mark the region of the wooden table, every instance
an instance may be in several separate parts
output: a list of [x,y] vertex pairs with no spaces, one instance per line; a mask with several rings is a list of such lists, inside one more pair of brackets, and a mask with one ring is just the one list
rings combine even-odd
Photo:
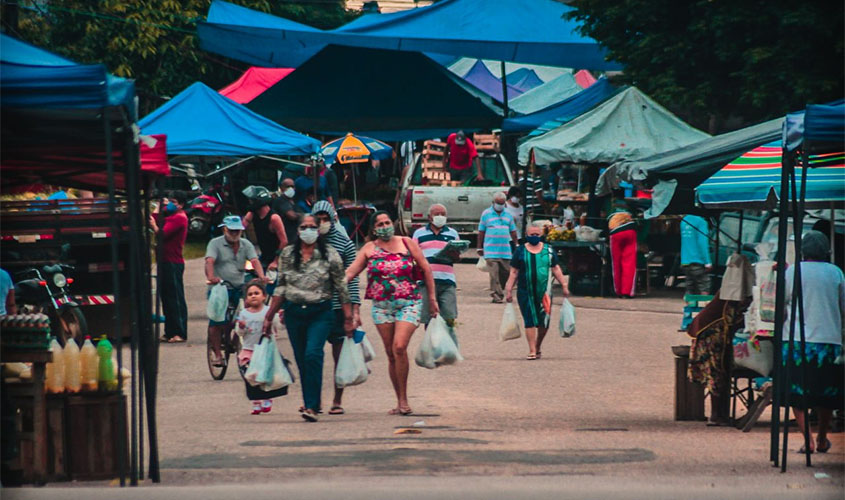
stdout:
[[27,362],[32,363],[32,373],[31,383],[21,383],[9,388],[10,392],[14,391],[19,395],[31,397],[33,406],[33,431],[31,437],[22,432],[21,438],[33,441],[33,466],[31,478],[33,482],[43,482],[46,478],[47,455],[46,450],[46,408],[44,388],[46,364],[52,361],[52,351],[44,351],[13,350],[5,347],[0,354],[0,362]]
[[[596,253],[599,260],[598,269],[594,269],[593,272],[586,272],[578,270],[567,269],[571,280],[574,278],[576,282],[578,276],[595,275],[599,277],[599,282],[600,296],[606,296],[606,292],[605,285],[607,277],[607,269],[609,265],[609,259],[608,244],[606,240],[600,240],[596,241],[552,241],[548,243],[561,258],[575,251],[590,252]],[[560,262],[563,264],[568,264],[568,262]]]

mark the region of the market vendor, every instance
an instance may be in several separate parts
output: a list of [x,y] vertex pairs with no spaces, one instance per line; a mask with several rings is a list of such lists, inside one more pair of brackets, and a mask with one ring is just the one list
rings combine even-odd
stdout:
[[617,199],[614,204],[614,208],[608,217],[608,223],[614,287],[616,295],[622,298],[629,298],[634,296],[636,279],[637,249],[637,237],[636,224],[623,199]]
[[680,227],[681,235],[681,265],[684,272],[686,287],[686,293],[692,295],[710,295],[710,273],[712,266],[709,244],[709,230],[707,221],[702,217],[694,215],[686,215],[682,218]]
[[448,169],[452,180],[457,180],[462,181],[468,179],[471,175],[471,168],[474,164],[477,171],[476,180],[483,181],[484,177],[482,172],[481,165],[476,149],[472,141],[467,139],[465,134],[461,129],[455,133],[448,135],[444,159],[444,164]]

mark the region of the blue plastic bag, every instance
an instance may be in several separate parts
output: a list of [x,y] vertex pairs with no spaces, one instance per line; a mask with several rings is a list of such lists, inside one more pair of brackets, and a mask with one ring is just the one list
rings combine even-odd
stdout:
[[216,322],[220,322],[225,320],[226,312],[228,305],[228,291],[226,287],[223,283],[219,283],[212,287],[208,297],[207,310],[207,315],[209,319]]

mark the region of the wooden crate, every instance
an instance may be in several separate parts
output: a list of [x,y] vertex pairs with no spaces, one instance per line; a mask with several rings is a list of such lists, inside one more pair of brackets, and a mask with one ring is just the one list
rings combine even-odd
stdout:
[[441,141],[429,140],[424,141],[424,150],[427,149],[445,151],[446,143]]
[[[68,470],[72,480],[95,480],[119,477],[119,440],[123,438],[124,448],[124,463],[128,474],[129,462],[126,405],[125,396],[121,393],[82,393],[67,396]],[[120,425],[122,417],[124,425]]]
[[500,139],[498,135],[492,134],[474,134],[473,138],[476,149],[482,151],[492,151],[499,152],[500,148]]
[[436,160],[432,160],[424,158],[422,162],[423,169],[443,169],[443,163],[442,159]]

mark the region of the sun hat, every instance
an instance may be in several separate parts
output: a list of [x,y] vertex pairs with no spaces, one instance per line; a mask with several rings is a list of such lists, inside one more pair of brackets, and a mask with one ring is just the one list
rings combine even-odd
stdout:
[[224,217],[223,222],[219,227],[225,227],[230,230],[244,230],[245,228],[243,224],[240,216],[236,215],[232,215]]

